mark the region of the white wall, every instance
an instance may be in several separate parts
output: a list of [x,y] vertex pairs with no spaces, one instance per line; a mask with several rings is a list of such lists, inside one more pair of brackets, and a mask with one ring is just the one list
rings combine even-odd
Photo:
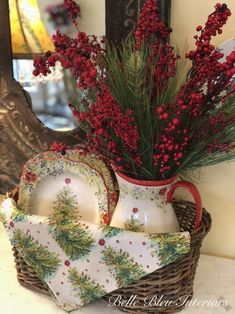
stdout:
[[[200,184],[198,186],[203,200],[203,204],[207,210],[211,213],[213,221],[212,229],[205,240],[202,248],[203,252],[215,255],[235,257],[235,163],[232,163],[209,167],[203,170]],[[177,46],[183,51],[186,40],[190,48],[189,49],[193,47],[194,41],[193,37],[196,33],[195,28],[198,25],[202,25],[206,20],[208,15],[213,11],[213,6],[218,2],[215,0],[172,0],[171,24],[173,31],[171,38],[173,42],[177,43]],[[233,14],[230,18],[227,24],[223,29],[223,34],[215,38],[214,44],[218,45],[230,38],[235,37],[235,0],[223,0],[222,2],[227,4],[231,10]]]
[[80,29],[85,32],[89,34],[94,34],[98,36],[103,36],[105,33],[105,0],[77,0],[81,8],[82,15],[80,21]]

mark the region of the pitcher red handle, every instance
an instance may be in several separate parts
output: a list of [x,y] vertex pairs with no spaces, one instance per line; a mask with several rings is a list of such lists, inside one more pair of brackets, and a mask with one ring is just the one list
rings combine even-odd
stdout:
[[195,224],[195,230],[199,228],[201,223],[202,215],[202,202],[200,194],[196,186],[189,182],[185,181],[176,181],[171,187],[167,194],[167,201],[168,203],[172,202],[174,192],[177,188],[182,187],[189,191],[192,195],[194,199],[196,207]]

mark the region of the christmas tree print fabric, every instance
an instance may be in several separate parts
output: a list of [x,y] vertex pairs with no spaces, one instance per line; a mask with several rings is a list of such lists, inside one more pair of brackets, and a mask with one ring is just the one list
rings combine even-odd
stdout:
[[65,209],[65,205],[56,206],[54,213],[48,217],[25,214],[18,209],[14,200],[9,198],[3,202],[0,212],[2,220],[12,243],[30,266],[34,268],[40,278],[45,282],[57,303],[67,312],[83,306],[97,299],[110,292],[127,285],[168,264],[173,262],[190,251],[190,234],[186,232],[159,234],[151,234],[122,230],[117,228],[74,219],[74,214],[77,218],[77,209],[65,187],[61,196],[70,202],[70,210]]

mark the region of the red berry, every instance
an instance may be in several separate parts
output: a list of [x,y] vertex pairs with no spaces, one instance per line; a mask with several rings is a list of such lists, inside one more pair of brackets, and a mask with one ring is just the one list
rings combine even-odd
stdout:
[[92,77],[96,77],[97,73],[97,70],[96,69],[92,69],[89,71],[89,75]]
[[134,213],[136,213],[140,210],[139,209],[135,207],[135,208],[132,209],[133,214]]
[[39,71],[35,69],[34,71],[33,69],[33,75],[36,76],[37,76],[41,73]]
[[157,113],[161,114],[163,112],[163,108],[162,107],[158,107],[156,110]]
[[172,122],[174,126],[175,125],[178,125],[180,121],[178,120],[180,119],[174,118]]
[[165,154],[163,158],[164,162],[167,162],[169,159],[169,155],[167,153],[166,156]]

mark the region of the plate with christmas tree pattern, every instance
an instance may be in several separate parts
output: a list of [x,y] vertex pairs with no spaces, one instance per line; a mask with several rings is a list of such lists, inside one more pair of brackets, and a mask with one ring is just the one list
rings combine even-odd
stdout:
[[68,150],[65,155],[51,151],[42,153],[37,155],[31,159],[25,164],[21,178],[19,189],[19,195],[18,206],[24,211],[35,215],[46,216],[51,215],[57,211],[67,213],[73,212],[74,219],[91,222],[108,224],[116,203],[117,198],[113,181],[109,170],[104,163],[93,155],[85,154],[81,151],[77,150]]

